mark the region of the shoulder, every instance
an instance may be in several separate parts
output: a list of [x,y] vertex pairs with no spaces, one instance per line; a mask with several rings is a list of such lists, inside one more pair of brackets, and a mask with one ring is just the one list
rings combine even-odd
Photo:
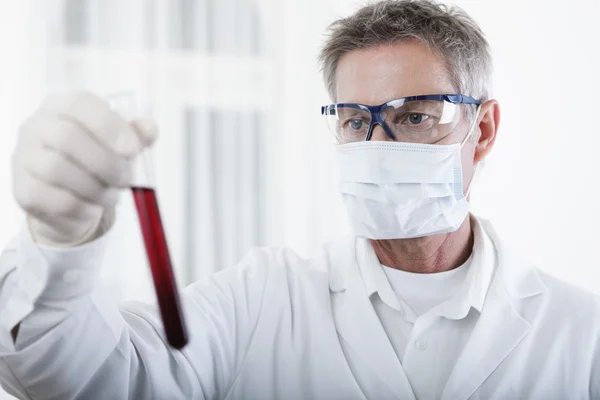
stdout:
[[556,307],[557,311],[564,316],[568,315],[585,320],[589,323],[593,319],[600,322],[600,295],[594,293],[578,286],[567,282],[537,267],[532,267],[533,272],[538,276],[540,280],[546,288],[545,292],[547,299],[546,301]]
[[570,337],[578,337],[585,341],[594,340],[600,337],[600,296],[582,288],[562,280],[531,263],[520,251],[503,241],[488,221],[481,220],[485,231],[491,239],[496,251],[499,271],[498,280],[507,291],[512,303],[521,316],[546,335],[551,332],[555,335],[565,334]]
[[251,282],[264,285],[294,279],[301,283],[317,279],[329,281],[335,280],[341,269],[355,258],[355,238],[345,237],[326,243],[311,257],[303,257],[297,252],[292,249],[284,247],[256,247],[250,250],[240,261],[237,265],[222,270],[212,275],[208,280],[213,283],[224,284],[238,284],[242,282]]
[[[551,341],[547,344],[546,351],[555,351],[555,354],[562,352],[568,357],[575,357],[576,367],[582,369],[584,376],[594,377],[600,370],[600,296],[582,288],[562,280],[538,268],[532,268],[546,288],[538,303],[538,311],[532,319],[540,343],[546,343],[546,337]],[[592,378],[590,384],[595,383]],[[600,386],[593,390],[600,390]]]
[[519,251],[501,238],[494,229],[489,221],[478,219],[487,234],[490,238],[496,251],[497,259],[501,278],[513,299],[517,300],[518,304],[533,312],[547,311],[549,317],[570,320],[580,318],[583,314],[587,314],[587,318],[594,317],[600,326],[600,296],[596,294],[556,277],[535,265]]
[[537,267],[529,266],[523,276],[529,276],[529,280],[536,280],[542,289],[537,293],[517,298],[513,300],[519,314],[531,324],[541,342],[551,338],[562,346],[562,350],[574,354],[585,354],[600,345],[600,296],[589,291],[560,279]]

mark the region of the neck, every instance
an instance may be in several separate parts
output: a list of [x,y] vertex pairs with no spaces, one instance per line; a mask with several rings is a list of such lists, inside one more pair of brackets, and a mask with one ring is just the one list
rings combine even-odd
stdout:
[[413,239],[373,240],[371,242],[380,262],[389,267],[413,273],[431,273],[442,272],[454,269],[465,263],[471,254],[473,245],[473,235],[471,222],[468,216],[461,226],[454,232]]

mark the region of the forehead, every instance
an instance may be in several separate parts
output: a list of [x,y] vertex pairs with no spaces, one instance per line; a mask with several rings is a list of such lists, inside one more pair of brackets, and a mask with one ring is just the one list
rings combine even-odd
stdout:
[[456,90],[451,83],[443,58],[438,54],[424,45],[414,41],[405,41],[364,49],[351,51],[340,58],[336,72],[336,102],[350,102],[371,105],[377,105],[393,99],[408,96],[427,94],[454,93]]

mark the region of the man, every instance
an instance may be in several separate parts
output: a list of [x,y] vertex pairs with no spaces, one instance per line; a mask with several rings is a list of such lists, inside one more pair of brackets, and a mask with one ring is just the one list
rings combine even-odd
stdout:
[[325,78],[334,103],[321,108],[336,134],[342,193],[354,231],[353,236],[328,244],[320,255],[306,261],[286,249],[259,249],[250,253],[237,267],[217,273],[207,282],[190,285],[182,295],[191,334],[190,344],[180,352],[167,347],[156,308],[138,303],[116,308],[96,286],[98,269],[113,216],[118,190],[129,185],[128,159],[153,142],[156,132],[148,121],[129,125],[92,94],[78,94],[48,98],[24,124],[14,158],[15,196],[28,215],[28,225],[5,249],[0,260],[0,377],[4,387],[16,396],[39,399],[194,399],[600,399],[600,299],[570,286],[529,265],[500,240],[489,223],[468,214],[468,194],[476,167],[493,148],[500,120],[499,105],[488,93],[491,65],[487,42],[477,25],[460,9],[443,7],[432,2],[400,0],[372,4],[333,24],[321,56]]

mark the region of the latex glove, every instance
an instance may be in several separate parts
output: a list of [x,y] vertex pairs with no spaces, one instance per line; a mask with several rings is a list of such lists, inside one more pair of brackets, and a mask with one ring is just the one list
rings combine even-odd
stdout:
[[156,125],[149,121],[128,122],[112,111],[106,101],[89,93],[80,92],[63,95],[51,95],[44,100],[38,110],[24,122],[20,129],[18,142],[13,157],[13,191],[18,203],[27,214],[29,228],[36,243],[56,247],[72,247],[91,241],[104,233],[113,225],[115,218],[115,208],[121,189],[129,187],[131,179],[131,159],[156,140],[157,132]]

